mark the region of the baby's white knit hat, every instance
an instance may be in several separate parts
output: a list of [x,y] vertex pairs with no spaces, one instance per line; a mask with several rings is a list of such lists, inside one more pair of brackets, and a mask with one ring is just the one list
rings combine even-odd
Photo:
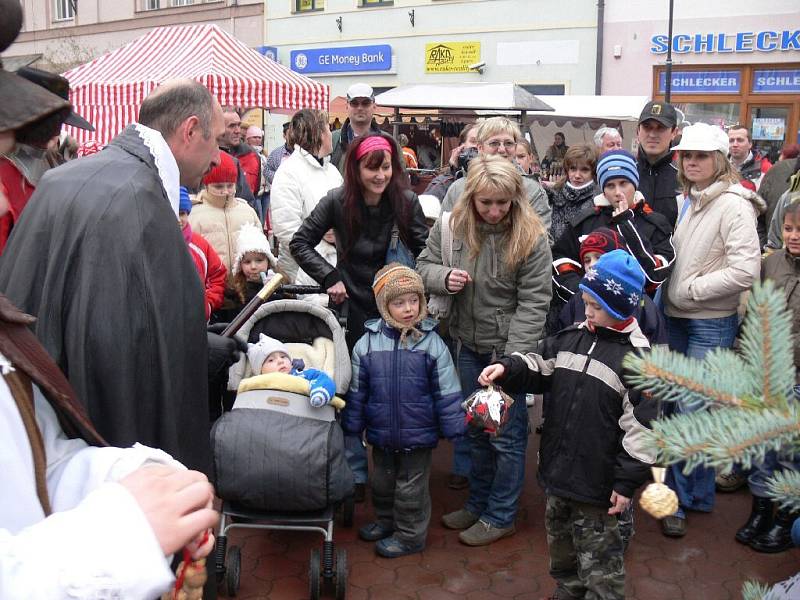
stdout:
[[247,353],[251,368],[254,374],[260,374],[262,366],[269,355],[275,352],[282,352],[291,359],[291,355],[286,345],[279,341],[264,334],[259,334],[259,341],[255,344],[248,344],[248,351]]

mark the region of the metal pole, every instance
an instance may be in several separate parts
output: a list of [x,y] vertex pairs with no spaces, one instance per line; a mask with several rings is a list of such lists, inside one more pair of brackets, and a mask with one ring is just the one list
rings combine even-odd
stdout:
[[673,0],[669,0],[668,36],[668,44],[666,64],[665,75],[665,102],[669,103],[671,100],[671,85],[672,63],[673,22]]
[[601,95],[602,91],[602,78],[603,56],[604,30],[604,12],[605,0],[598,0],[597,8],[596,49],[596,64],[595,87],[595,95]]

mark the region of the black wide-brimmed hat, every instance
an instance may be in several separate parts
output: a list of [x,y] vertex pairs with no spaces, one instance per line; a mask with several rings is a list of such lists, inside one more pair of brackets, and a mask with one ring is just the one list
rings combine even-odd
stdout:
[[[26,66],[19,69],[16,73],[27,80],[44,88],[69,102],[69,81],[64,77],[57,74]],[[84,118],[76,112],[70,103],[70,114],[65,121],[65,124],[73,126],[93,132],[95,128]]]
[[[51,92],[47,89],[13,73],[3,70],[0,61],[0,132],[15,130],[61,109],[70,107],[69,101]],[[22,26],[22,10],[19,0],[0,0],[0,31],[0,53],[6,50],[16,38]]]

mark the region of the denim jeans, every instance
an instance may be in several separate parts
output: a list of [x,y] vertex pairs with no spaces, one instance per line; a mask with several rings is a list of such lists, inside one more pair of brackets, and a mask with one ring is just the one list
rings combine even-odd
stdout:
[[[703,359],[707,353],[717,348],[732,348],[738,329],[738,315],[734,314],[728,317],[705,319],[687,319],[666,316],[666,322],[670,348],[691,358]],[[686,476],[682,471],[684,463],[677,463],[668,469],[666,482],[669,487],[676,491],[680,505],[678,516],[684,516],[682,512],[687,509],[706,512],[710,512],[713,508],[715,495],[715,473],[713,468],[697,467]],[[693,412],[691,408],[685,406],[679,401],[673,406],[675,414]]]
[[[472,513],[480,516],[481,520],[495,527],[502,528],[510,527],[515,519],[519,497],[523,486],[528,435],[528,417],[524,394],[515,394],[508,421],[499,435],[495,437],[471,427],[468,435],[471,463],[470,478],[470,494],[465,508]],[[492,360],[491,354],[478,354],[462,346],[458,352],[457,363],[463,391],[466,396],[478,387],[477,378],[480,373]]]
[[368,479],[368,461],[366,448],[362,440],[362,436],[355,434],[344,434],[345,450],[345,457],[354,476],[354,484],[365,484]]

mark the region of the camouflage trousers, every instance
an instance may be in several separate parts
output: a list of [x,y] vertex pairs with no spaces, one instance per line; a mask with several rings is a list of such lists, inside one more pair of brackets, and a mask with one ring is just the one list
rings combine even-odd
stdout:
[[625,578],[623,555],[623,544],[617,516],[606,514],[608,509],[555,496],[547,495],[545,522],[550,558],[550,574],[558,583],[557,597],[566,599],[606,600],[625,599]]

